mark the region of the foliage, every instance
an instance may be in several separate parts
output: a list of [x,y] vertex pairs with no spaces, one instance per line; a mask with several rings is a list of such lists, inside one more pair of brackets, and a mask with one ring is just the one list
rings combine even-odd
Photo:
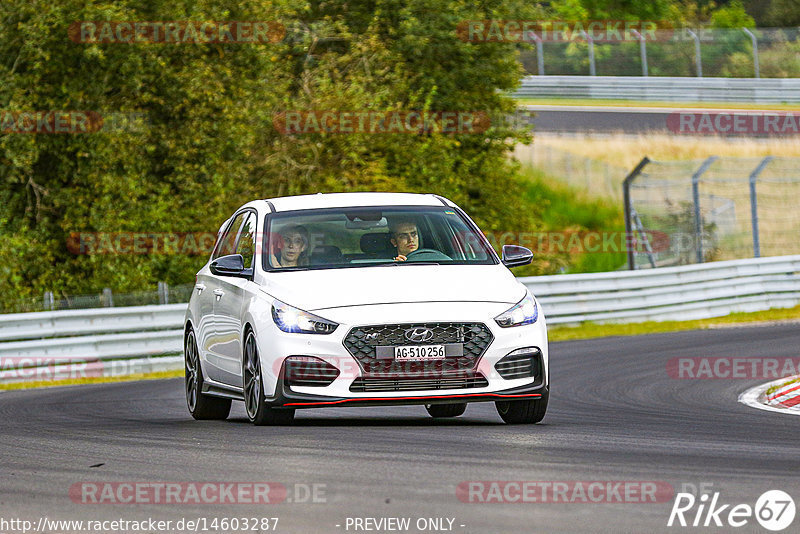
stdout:
[[[589,233],[596,235],[610,234],[619,236],[625,233],[624,217],[621,206],[607,199],[591,197],[585,192],[574,189],[558,179],[531,167],[526,167],[523,171],[523,175],[528,181],[524,198],[529,203],[540,207],[542,211],[541,231],[546,235],[561,234],[568,236],[585,236]],[[564,250],[546,238],[544,247],[533,246],[536,261],[532,266],[515,269],[515,274],[520,276],[569,272],[590,272],[613,271],[626,264],[626,254],[622,252],[607,251],[591,252],[579,249],[588,243],[582,240],[577,250]],[[534,241],[533,245],[538,245],[538,241]]]
[[[220,0],[180,1],[152,0],[31,2],[27,0],[6,0],[0,8],[0,109],[11,111],[80,110],[145,113],[146,127],[124,132],[62,135],[0,134],[0,262],[0,300],[38,296],[48,289],[60,294],[93,292],[107,286],[122,292],[151,287],[160,279],[174,285],[188,281],[205,260],[204,256],[168,255],[74,255],[65,245],[71,232],[213,232],[237,206],[254,198],[323,191],[384,190],[440,193],[463,205],[486,230],[516,224],[535,229],[540,212],[513,200],[524,190],[506,150],[517,142],[528,142],[531,134],[496,119],[516,109],[506,93],[515,87],[522,73],[512,43],[467,43],[458,39],[454,29],[461,20],[526,18],[531,10],[521,2],[488,1],[477,7],[457,1],[419,0],[354,1],[347,3],[249,0],[233,4]],[[277,111],[308,110],[378,110],[485,111],[495,119],[492,129],[482,134],[282,135],[272,123]],[[286,38],[275,44],[88,44],[69,41],[67,29],[75,21],[281,21],[287,29]]]
[[741,28],[745,27],[750,28],[755,28],[755,20],[746,11],[742,1],[735,0],[727,5],[719,8],[711,14],[710,23],[713,28]]
[[[760,76],[764,78],[793,78],[800,77],[800,42],[789,42],[783,37],[768,45],[759,45],[759,58]],[[752,47],[748,47],[750,51],[733,53],[727,60],[723,68],[723,75],[734,77],[753,77],[753,64]]]
[[787,27],[800,25],[800,0],[771,0],[767,2],[762,2],[762,5],[766,4],[765,24],[776,27]]
[[[471,43],[460,40],[454,30],[461,21],[490,19],[587,19],[667,20],[679,25],[697,20],[723,26],[746,22],[741,3],[717,8],[713,3],[688,1],[620,2],[616,0],[560,0],[540,5],[520,0],[488,0],[477,4],[455,0],[355,0],[345,3],[316,0],[244,0],[233,3],[220,0],[60,0],[4,0],[0,5],[0,111],[91,111],[103,114],[136,112],[148,119],[138,128],[89,134],[0,134],[0,307],[10,299],[38,297],[47,289],[59,295],[94,292],[108,286],[121,293],[153,287],[159,279],[175,285],[190,281],[205,256],[150,254],[75,255],[66,245],[73,232],[213,232],[236,207],[254,198],[325,191],[363,190],[433,192],[447,196],[464,207],[487,232],[510,228],[535,232],[545,227],[547,205],[535,194],[507,153],[516,142],[531,142],[531,133],[501,119],[516,109],[509,96],[523,74],[518,52],[531,46],[511,43]],[[482,111],[493,117],[492,128],[481,134],[325,134],[283,135],[272,122],[277,113],[288,110],[363,110]],[[286,27],[286,37],[273,44],[77,43],[67,38],[70,25],[79,21],[278,21]],[[617,61],[635,75],[640,70],[636,43],[623,43],[617,48],[597,45],[598,73]],[[691,65],[691,43],[678,50],[654,47],[648,51],[652,60]],[[586,71],[585,43],[575,43],[565,57],[545,63]],[[549,272],[572,263],[541,258],[528,272]],[[733,55],[726,66],[732,73],[740,70],[741,57]],[[746,54],[748,41],[737,36],[736,50]]]
[[[700,227],[703,235],[698,237],[695,216],[695,208],[693,202],[687,201],[671,202],[667,200],[667,212],[656,214],[641,213],[643,221],[651,221],[645,223],[645,228],[655,228],[670,235],[675,240],[675,244],[679,246],[677,251],[678,265],[696,264],[696,250],[702,239],[703,262],[717,261],[720,250],[717,224],[712,221],[707,221],[705,216],[701,213]],[[690,239],[691,246],[686,246],[684,239]]]

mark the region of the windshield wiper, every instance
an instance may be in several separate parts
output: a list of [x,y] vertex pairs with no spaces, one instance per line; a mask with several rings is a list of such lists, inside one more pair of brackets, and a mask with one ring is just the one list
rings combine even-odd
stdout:
[[404,265],[442,265],[438,262],[430,261],[399,261],[389,264],[379,264],[382,266],[391,265],[395,265],[399,266]]

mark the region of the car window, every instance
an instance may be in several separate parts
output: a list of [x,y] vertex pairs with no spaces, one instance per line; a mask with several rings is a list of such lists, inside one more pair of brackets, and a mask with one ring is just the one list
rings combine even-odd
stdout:
[[212,256],[212,261],[222,256],[234,254],[236,249],[236,239],[243,220],[247,212],[243,212],[236,216],[232,222],[228,226],[222,236]]
[[481,261],[486,260],[489,256],[489,252],[484,245],[485,238],[470,230],[462,220],[447,219],[447,225],[442,228],[446,235],[445,240],[452,249],[452,255],[461,257],[467,260],[476,260]]
[[241,227],[235,252],[242,255],[244,260],[244,266],[247,270],[252,267],[254,255],[255,247],[256,219],[256,215],[250,212]]
[[271,216],[265,232],[269,242],[264,249],[270,251],[263,257],[264,269],[303,269],[357,267],[398,262],[428,262],[442,264],[467,263],[491,264],[495,262],[485,238],[471,228],[463,218],[452,209],[433,207],[371,207],[304,210]]

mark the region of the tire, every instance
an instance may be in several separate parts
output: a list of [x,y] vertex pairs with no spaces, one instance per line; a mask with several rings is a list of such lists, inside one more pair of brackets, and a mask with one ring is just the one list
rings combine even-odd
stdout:
[[206,395],[202,393],[204,381],[195,335],[191,327],[186,336],[184,349],[185,363],[185,389],[188,409],[194,419],[199,420],[224,420],[228,417],[231,407],[231,400]]
[[430,416],[435,418],[456,417],[461,415],[465,412],[467,405],[466,403],[457,403],[455,404],[441,404],[425,405],[425,407]]
[[243,353],[243,391],[247,416],[250,422],[257,426],[270,425],[286,425],[291,423],[294,417],[295,409],[275,409],[267,406],[263,393],[263,383],[260,363],[255,335],[251,329],[247,333]]
[[544,418],[547,408],[549,397],[549,392],[545,392],[540,399],[531,400],[509,401],[501,401],[495,402],[496,408],[498,413],[505,423],[510,424],[534,424],[539,422]]

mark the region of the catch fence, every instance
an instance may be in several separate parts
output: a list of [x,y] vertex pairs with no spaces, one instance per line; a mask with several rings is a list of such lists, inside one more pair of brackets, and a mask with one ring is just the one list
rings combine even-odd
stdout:
[[[741,158],[713,156],[703,160],[662,162],[644,158],[623,183],[627,230],[639,241],[639,246],[629,248],[629,265],[631,269],[702,263],[711,261],[800,254],[800,213],[797,208],[800,197],[800,159],[779,157]],[[658,241],[657,246],[648,246],[648,241]]]

